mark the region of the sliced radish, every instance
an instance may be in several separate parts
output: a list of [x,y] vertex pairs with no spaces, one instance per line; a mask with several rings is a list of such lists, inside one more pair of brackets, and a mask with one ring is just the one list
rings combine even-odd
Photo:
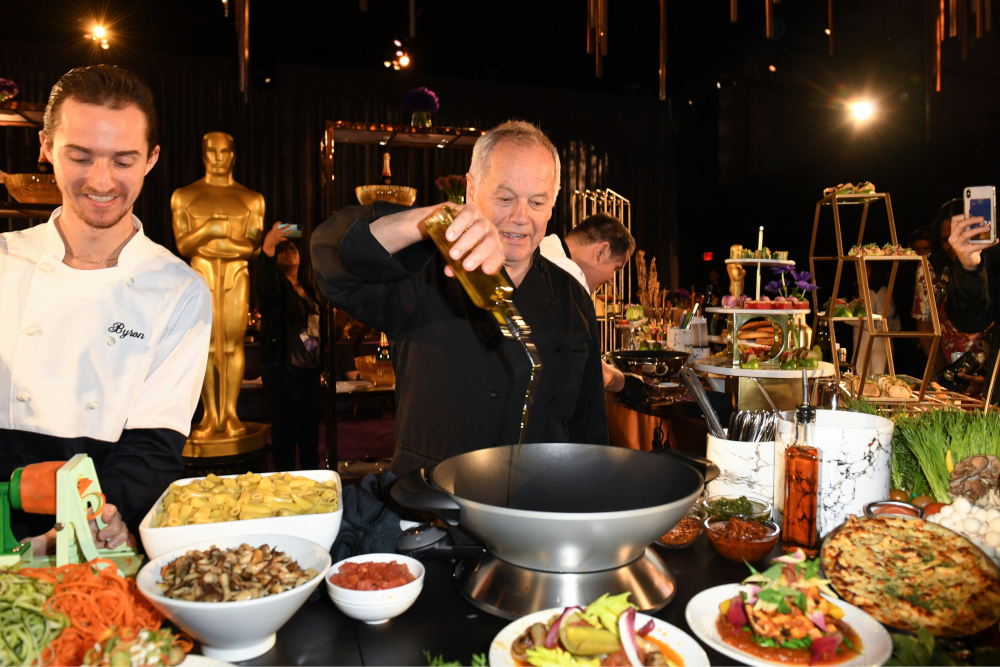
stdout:
[[[796,551],[792,554],[782,556],[772,559],[776,562],[791,564],[799,564],[805,562],[806,558],[804,552],[800,549],[796,549]],[[811,358],[808,352],[806,358]]]
[[825,633],[829,631],[824,615],[820,610],[815,610],[806,616],[821,630]]
[[749,623],[744,607],[744,602],[741,595],[737,595],[731,600],[727,615],[727,620],[737,631]]
[[583,609],[579,607],[575,606],[566,608],[561,615],[552,625],[548,632],[545,643],[545,648],[550,649],[554,648],[558,642],[559,632],[564,621],[575,611]]
[[755,604],[757,600],[757,592],[763,589],[759,586],[752,584],[748,584],[746,592],[746,603],[751,604]]
[[620,639],[625,653],[632,667],[643,667],[643,663],[639,655],[639,647],[636,640],[635,629],[635,608],[629,607],[619,616],[619,627]]
[[818,662],[832,658],[835,654],[837,649],[841,643],[843,638],[840,633],[834,633],[812,641],[811,646],[811,655],[810,666],[814,665]]

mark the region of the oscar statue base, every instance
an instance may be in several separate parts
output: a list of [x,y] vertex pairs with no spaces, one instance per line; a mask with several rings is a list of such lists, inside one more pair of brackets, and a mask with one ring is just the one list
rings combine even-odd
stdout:
[[249,472],[267,472],[269,448],[267,444],[267,424],[243,422],[248,432],[236,437],[219,434],[219,437],[203,439],[188,439],[182,453],[184,468],[184,477],[203,477],[211,473],[218,475],[241,474]]
[[242,422],[247,429],[244,434],[237,436],[230,436],[223,433],[207,438],[189,438],[186,442],[182,453],[183,457],[196,457],[200,458],[213,457],[233,456],[253,452],[266,446],[268,425],[254,422]]

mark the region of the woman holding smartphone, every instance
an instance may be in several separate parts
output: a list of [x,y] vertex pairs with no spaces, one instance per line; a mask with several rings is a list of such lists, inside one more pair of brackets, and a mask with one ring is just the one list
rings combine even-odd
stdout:
[[[975,238],[985,233],[992,233],[994,221],[987,221],[981,216],[968,216],[962,214],[951,217],[951,229],[948,242],[954,255],[952,278],[948,284],[945,309],[953,325],[959,330],[967,333],[984,332],[995,324],[1000,315],[1000,259],[996,251],[991,249],[997,244],[997,239],[985,243]],[[985,386],[982,393],[987,393],[997,358],[997,349],[994,343],[984,366]],[[997,403],[1000,393],[995,388],[990,402]],[[995,218],[995,211],[991,211],[991,217]]]
[[[296,245],[286,237],[293,234],[293,226],[277,222],[266,235],[258,259],[256,280],[261,320],[261,374],[272,412],[271,442],[276,471],[318,468],[320,364],[318,298],[308,282],[300,280],[300,257]],[[296,467],[296,451],[299,456],[300,467]]]

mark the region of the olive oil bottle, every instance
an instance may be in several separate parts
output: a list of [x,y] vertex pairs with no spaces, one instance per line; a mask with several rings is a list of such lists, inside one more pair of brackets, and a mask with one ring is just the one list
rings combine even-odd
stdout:
[[539,381],[542,368],[537,349],[529,339],[530,330],[512,301],[514,289],[501,272],[491,275],[485,273],[481,267],[471,271],[464,270],[462,263],[466,256],[456,260],[449,255],[453,243],[447,239],[446,232],[459,213],[455,208],[445,205],[423,220],[426,229],[470,298],[476,306],[492,313],[506,337],[513,338],[522,346],[531,366],[530,378],[523,407],[518,446],[511,463],[507,502],[507,506],[512,506],[516,480],[516,470],[521,445],[524,441],[534,391]]

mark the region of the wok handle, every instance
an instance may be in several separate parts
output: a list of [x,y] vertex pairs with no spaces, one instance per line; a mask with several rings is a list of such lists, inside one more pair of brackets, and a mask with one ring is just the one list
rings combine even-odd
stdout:
[[703,474],[706,483],[710,482],[717,478],[721,473],[720,468],[713,462],[707,458],[664,447],[653,452],[673,457],[692,465],[697,470]]
[[448,494],[434,488],[427,482],[425,470],[421,468],[403,475],[392,487],[390,494],[395,501],[407,508],[431,512],[439,517],[450,526],[457,526],[460,518],[460,507]]

